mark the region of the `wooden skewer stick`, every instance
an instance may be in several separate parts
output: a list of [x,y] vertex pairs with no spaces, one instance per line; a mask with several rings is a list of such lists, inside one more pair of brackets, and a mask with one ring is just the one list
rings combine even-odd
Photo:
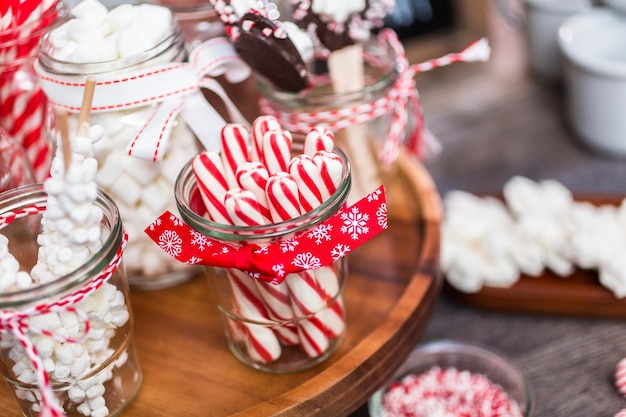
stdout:
[[60,144],[62,152],[64,164],[64,169],[65,173],[67,173],[72,162],[72,153],[70,137],[69,130],[69,123],[67,111],[60,109],[56,109],[56,113],[57,125],[59,129],[61,140]]
[[81,130],[84,124],[88,121],[93,100],[94,93],[96,81],[93,77],[88,77],[86,80],[84,92],[79,115],[76,133],[77,135],[81,134]]

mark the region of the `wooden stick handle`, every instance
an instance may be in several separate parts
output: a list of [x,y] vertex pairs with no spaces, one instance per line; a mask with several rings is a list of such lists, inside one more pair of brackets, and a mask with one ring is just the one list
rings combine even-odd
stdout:
[[87,122],[89,118],[90,114],[91,107],[93,100],[94,92],[96,83],[94,77],[88,77],[86,80],[84,93],[79,114],[76,135],[80,134],[83,124]]
[[60,144],[63,156],[64,166],[65,173],[67,173],[72,162],[72,153],[70,137],[69,128],[69,123],[68,116],[67,112],[63,109],[56,109],[56,115],[57,125],[59,129],[61,140]]

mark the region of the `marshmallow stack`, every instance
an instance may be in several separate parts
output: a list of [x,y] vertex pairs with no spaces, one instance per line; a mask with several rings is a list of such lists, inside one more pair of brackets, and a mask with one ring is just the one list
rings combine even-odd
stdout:
[[[97,187],[95,182],[97,163],[93,157],[92,144],[102,138],[104,132],[99,125],[88,128],[89,136],[76,136],[71,139],[71,164],[66,168],[60,145],[52,163],[51,176],[43,185],[48,195],[47,205],[41,220],[42,230],[37,239],[39,244],[38,259],[30,274],[19,270],[17,262],[7,250],[8,239],[0,235],[0,290],[5,291],[32,287],[47,283],[72,272],[85,263],[101,249],[101,223],[103,212],[95,203],[97,196]],[[49,313],[33,317],[29,321],[30,325],[49,333],[76,340],[76,343],[62,342],[48,335],[35,333],[28,336],[32,341],[52,382],[66,384],[69,388],[67,392],[69,403],[64,407],[75,406],[82,415],[94,417],[103,417],[110,414],[105,397],[106,392],[105,383],[112,379],[116,368],[122,367],[127,359],[126,351],[111,361],[116,353],[111,340],[129,324],[129,312],[124,294],[112,282],[104,282],[100,288],[73,306],[87,315],[90,321],[90,328],[85,338],[81,339],[84,331],[83,324],[76,313],[66,311]],[[17,380],[25,384],[36,384],[36,377],[32,363],[20,342],[10,332],[5,332],[0,339],[0,348],[8,351],[8,359],[14,363],[12,370]],[[40,412],[39,392],[16,387],[16,394],[20,399],[31,402],[33,411]],[[93,376],[84,378],[95,371]]]
[[479,291],[483,285],[495,287],[508,287],[516,283],[521,274],[529,276],[540,276],[547,268],[564,278],[569,275],[577,268],[598,270],[600,284],[613,292],[616,298],[626,297],[626,263],[622,255],[626,248],[626,200],[619,206],[594,206],[589,203],[575,201],[570,191],[562,184],[554,180],[535,181],[516,175],[504,185],[504,200],[488,197],[479,197],[463,191],[452,191],[444,197],[445,218],[442,227],[442,242],[441,265],[448,282],[460,291],[471,293]]
[[[193,133],[182,120],[178,120],[171,132],[171,139],[167,148],[163,150],[163,159],[155,162],[129,156],[127,150],[130,140],[135,137],[154,112],[154,106],[150,105],[126,110],[92,113],[90,119],[92,123],[102,126],[106,134],[94,147],[94,155],[99,164],[96,179],[98,187],[110,195],[117,204],[129,236],[125,259],[131,285],[146,287],[156,287],[169,284],[163,278],[173,273],[180,277],[188,276],[189,266],[178,262],[160,251],[143,232],[151,220],[166,210],[177,212],[173,193],[174,183],[184,164],[200,151],[200,147]],[[84,0],[71,10],[72,19],[50,33],[50,40],[54,48],[50,55],[59,60],[76,63],[100,63],[99,68],[118,70],[121,60],[151,49],[171,37],[175,29],[169,8],[148,4],[135,5],[122,4],[109,11],[96,0]],[[151,59],[143,61],[132,67],[124,67],[124,71],[131,71],[177,60],[182,57],[182,50],[172,47]],[[76,115],[72,115],[70,122],[76,124]]]

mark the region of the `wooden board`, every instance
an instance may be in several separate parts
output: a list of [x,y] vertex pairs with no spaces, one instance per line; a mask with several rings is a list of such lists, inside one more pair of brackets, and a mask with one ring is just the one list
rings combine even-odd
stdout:
[[[626,318],[626,299],[617,299],[610,290],[602,286],[599,282],[597,272],[593,270],[576,269],[573,274],[567,277],[561,277],[549,271],[538,277],[521,276],[518,282],[509,288],[498,288],[486,286],[476,293],[469,294],[458,291],[448,284],[445,285],[446,292],[461,301],[477,307],[502,311],[583,316],[595,317]],[[574,196],[577,201],[587,201],[597,206],[606,204],[613,205],[620,205],[623,196]]]
[[[345,296],[347,316],[347,334],[339,350],[329,360],[310,370],[290,375],[270,375],[249,368],[240,363],[227,348],[218,314],[203,275],[177,287],[151,292],[133,291],[131,295],[135,322],[135,342],[145,381],[138,396],[122,415],[126,417],[219,416],[346,416],[362,405],[402,362],[420,338],[442,287],[442,277],[438,274],[441,212],[439,196],[429,175],[421,165],[403,155],[397,172],[388,183],[390,226],[388,230],[350,254]],[[0,387],[0,416],[17,416],[16,403],[3,383]]]

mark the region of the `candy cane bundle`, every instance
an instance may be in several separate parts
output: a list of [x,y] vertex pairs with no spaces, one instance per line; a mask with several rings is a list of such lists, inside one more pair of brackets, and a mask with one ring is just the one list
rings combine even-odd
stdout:
[[[334,151],[334,134],[323,129],[313,129],[305,139],[303,146],[304,153],[292,157],[292,137],[290,132],[284,130],[273,116],[261,116],[254,121],[250,132],[241,125],[227,124],[222,131],[222,149],[220,155],[207,151],[197,156],[192,163],[199,190],[206,207],[209,218],[217,223],[254,228],[290,221],[322,205],[338,189],[344,170],[343,161]],[[282,346],[298,346],[310,358],[320,357],[329,350],[332,342],[343,334],[345,325],[343,301],[339,295],[341,287],[334,265],[289,275],[279,284],[265,282],[240,271],[228,273],[238,311],[243,319],[265,324]],[[280,354],[274,339],[265,332],[262,336],[250,333],[252,325],[246,324],[241,334],[249,356],[255,361],[267,363],[277,359],[271,352]],[[296,250],[289,247],[288,238],[285,242],[285,250]],[[262,245],[272,243],[257,241],[250,242]],[[267,321],[273,321],[276,325],[267,325]],[[241,244],[249,243],[242,237]]]

